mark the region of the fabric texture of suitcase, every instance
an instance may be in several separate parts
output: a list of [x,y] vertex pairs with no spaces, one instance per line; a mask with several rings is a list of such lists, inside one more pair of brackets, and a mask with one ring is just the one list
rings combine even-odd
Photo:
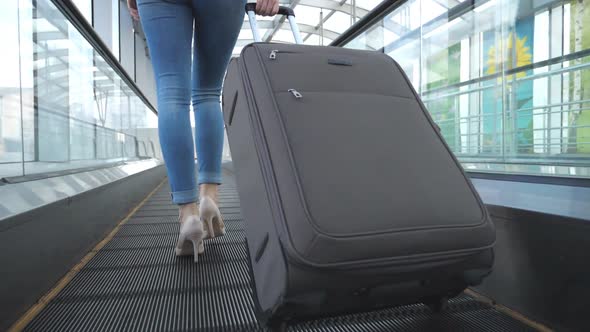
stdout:
[[243,49],[240,56],[230,62],[223,89],[223,111],[244,218],[258,315],[261,321],[301,319],[343,313],[370,310],[393,305],[420,302],[436,304],[439,300],[457,295],[468,286],[477,284],[490,273],[493,262],[494,227],[483,204],[399,65],[384,53],[338,48],[269,43],[253,43]]

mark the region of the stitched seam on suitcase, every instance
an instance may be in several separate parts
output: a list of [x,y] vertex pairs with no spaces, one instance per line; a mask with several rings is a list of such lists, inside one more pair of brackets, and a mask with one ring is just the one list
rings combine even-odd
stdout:
[[[306,50],[299,51],[289,50],[279,50],[281,46],[287,46],[290,44],[270,43],[264,43],[263,45],[277,44],[277,48],[279,52],[276,55],[276,60],[270,61],[264,57],[260,57],[266,70],[267,70],[267,63],[272,62],[280,62],[280,54],[295,56],[299,58],[304,56],[319,57],[323,60],[322,62],[314,63],[314,65],[324,65],[330,67],[335,66],[329,62],[335,57],[353,57],[355,60],[354,65],[356,65],[363,62],[366,52],[350,49],[346,50],[346,54],[341,48],[334,48],[334,50],[326,51],[323,49],[330,49],[326,47],[321,47],[322,51],[320,52],[313,52]],[[413,95],[406,96],[396,95],[392,95],[384,93],[376,93],[371,90],[360,92],[341,90],[344,93],[361,93],[372,94],[382,96],[388,96],[402,98],[412,99]],[[327,91],[314,89],[315,90],[304,90],[299,91],[316,92],[329,92]],[[284,92],[284,89],[276,90],[272,89],[273,93]],[[304,47],[306,48],[316,50],[319,48],[314,46]],[[267,73],[267,79],[271,76]],[[269,52],[268,48],[263,51]],[[299,48],[304,45],[298,45]],[[330,92],[339,92],[337,91],[328,91]],[[268,85],[273,88],[272,84]]]
[[[361,95],[378,96],[403,99],[408,100],[414,100],[413,98],[409,97],[400,96],[383,94],[371,92],[360,92],[341,90],[314,90],[298,89],[298,92],[305,93],[319,93],[350,94]],[[285,93],[289,93],[288,91],[278,90],[273,90],[273,94]]]
[[[258,110],[255,98],[251,90],[251,85],[248,79],[247,71],[247,67],[244,62],[240,67],[241,82],[244,89],[244,94],[250,110],[252,110],[249,115],[250,123],[254,138],[254,144],[256,145],[261,138],[256,139],[256,129],[260,124],[254,126],[252,122],[259,122]],[[261,158],[259,148],[254,148],[257,152],[256,156],[258,159],[261,166],[261,171],[264,179],[267,179],[268,177],[265,171],[266,168],[264,158]],[[288,264],[286,264],[286,259],[284,256],[286,274],[285,283],[283,286],[283,291],[281,296],[284,296],[284,292],[287,288],[288,290],[289,280]],[[280,244],[280,233],[275,222],[273,224],[275,232]],[[252,47],[254,52],[258,54],[256,48],[249,45],[244,48],[241,53],[241,58],[243,55],[245,50]],[[265,186],[267,195],[272,194],[272,192],[268,190],[268,186],[267,181],[263,181]],[[273,214],[273,206],[271,198],[267,197],[269,200],[269,204],[271,208],[271,214]],[[280,254],[284,255],[283,249]],[[263,136],[262,128],[260,128],[262,135]],[[279,298],[277,303],[281,303]],[[276,310],[276,304],[273,310]],[[253,116],[257,119],[252,119]],[[270,152],[266,151],[267,155]],[[253,107],[251,107],[253,103]],[[250,114],[255,113],[257,114]]]
[[[487,210],[477,191],[475,189],[472,183],[468,178],[463,168],[453,152],[451,150],[446,143],[438,126],[431,117],[430,114],[415,90],[410,86],[412,94],[415,96],[418,103],[428,121],[435,130],[436,134],[443,143],[445,147],[450,154],[453,160],[461,172],[465,181],[469,187],[479,204],[480,209],[483,215],[483,218],[490,222]],[[405,72],[397,62],[392,58],[388,56],[383,53],[379,53],[384,56],[395,65],[404,77],[406,82],[409,82],[409,79]]]
[[[280,122],[280,126],[288,153],[290,163],[295,175],[299,197],[301,202],[304,207],[304,211],[310,224],[316,232],[324,236],[335,238],[348,238],[373,235],[390,234],[402,232],[428,230],[459,228],[475,228],[486,224],[487,218],[480,204],[480,210],[482,217],[479,222],[467,225],[460,225],[438,226],[434,227],[430,226],[418,227],[372,232],[352,233],[344,235],[337,234],[333,234],[322,229],[311,215],[300,180],[300,173],[296,165],[288,137],[285,132],[285,126],[275,94],[273,93],[271,97],[277,111],[277,117]],[[262,58],[260,52],[258,52],[259,58],[261,62],[264,73],[264,77],[269,90],[273,91],[268,72],[265,63]],[[406,97],[390,95],[386,95],[386,97],[399,98],[405,99]],[[429,124],[433,125],[429,118],[425,115]],[[423,114],[425,111],[420,104]],[[407,85],[407,79],[404,75],[406,82]],[[457,167],[462,167],[460,166],[455,163]],[[318,91],[323,93],[327,91]],[[439,134],[439,139],[442,139]],[[417,98],[414,93],[412,89],[413,94]],[[412,98],[406,98],[411,100]],[[288,225],[286,227],[288,231]]]
[[[485,205],[479,194],[468,177],[465,171],[457,158],[445,141],[439,126],[435,123],[418,94],[410,84],[411,92],[416,98],[423,113],[433,128],[434,128],[437,135],[442,142],[444,147],[446,148],[462,175],[465,181],[479,205],[483,220],[482,224],[485,224],[485,221],[493,226],[493,222]],[[384,56],[395,65],[404,77],[406,82],[410,82],[409,78],[398,62],[383,53],[379,53]],[[495,244],[496,233],[494,229],[494,242]]]
[[[485,216],[482,212],[482,218],[479,223],[471,225],[457,225],[442,227],[430,227],[428,226],[419,228],[401,229],[377,232],[351,234],[343,235],[336,235],[326,232],[320,228],[311,216],[303,193],[301,184],[299,180],[299,173],[297,170],[296,164],[293,159],[293,154],[290,146],[288,137],[286,136],[284,123],[280,111],[277,111],[277,117],[280,122],[280,126],[284,141],[285,141],[291,166],[295,173],[295,178],[300,199],[310,224],[319,234],[334,238],[346,238],[380,234],[384,234],[431,229],[468,228],[474,228],[485,224]],[[264,74],[263,76],[268,87],[268,89],[272,91],[272,85],[269,78],[269,74],[260,52],[257,52],[258,57],[262,67]],[[272,94],[271,98],[276,109],[280,110],[275,94]],[[292,242],[289,230],[289,225],[285,223],[289,239]],[[394,98],[399,96],[389,96]]]
[[[480,252],[491,249],[495,246],[495,240],[494,243],[486,246],[470,249],[465,249],[448,251],[432,253],[428,253],[390,257],[386,257],[369,259],[352,260],[343,262],[321,263],[313,262],[303,258],[299,264],[299,265],[308,266],[316,268],[332,269],[345,268],[370,268],[382,266],[389,266],[401,264],[420,264],[426,261],[432,260],[436,261],[442,258],[456,259],[474,255]],[[419,260],[416,262],[407,262],[412,260]]]
[[[324,263],[317,263],[306,260],[304,263],[310,266],[322,268],[333,268],[356,267],[360,268],[373,267],[395,264],[401,261],[402,264],[419,264],[426,260],[438,260],[444,257],[444,258],[455,259],[473,255],[492,248],[495,246],[495,241],[491,244],[486,246],[468,249],[464,249],[445,251],[433,253],[427,253],[390,257],[368,259],[354,260],[342,262]],[[422,258],[422,261],[408,263],[408,260],[418,260]]]
[[[301,202],[305,207],[304,209],[310,224],[315,231],[322,235],[334,238],[343,238],[359,236],[359,235],[333,236],[322,231],[310,217],[308,208],[303,198],[301,185],[299,181],[299,176],[294,163],[292,150],[288,143],[288,139],[285,132],[284,122],[280,111],[276,113],[280,123],[280,129],[288,151],[289,163],[296,174],[295,179],[297,183],[298,192]],[[281,221],[287,232],[286,237],[290,243],[290,247],[295,259],[300,261],[305,264],[312,266],[321,267],[344,266],[350,264],[349,262],[343,263],[314,263],[305,258],[293,245],[289,229],[289,225],[284,220],[285,216],[281,207],[280,214],[283,217]],[[263,72],[263,77],[269,91],[273,91],[270,81],[267,69],[263,60],[261,52],[255,47],[254,47]],[[485,224],[486,217],[485,213],[482,213],[482,219],[479,224],[472,226],[468,226],[432,227],[428,227],[428,229],[449,228],[471,228],[478,227]],[[464,252],[474,252],[486,249],[492,247],[494,243],[487,246],[473,249],[465,249]],[[361,236],[402,232],[407,230],[397,230],[394,232],[389,231],[387,232],[366,233],[360,235]],[[383,262],[391,259],[369,259],[358,261],[370,263],[374,262]],[[272,102],[277,110],[280,110],[274,92],[270,97]],[[278,184],[275,179],[274,169],[271,167],[270,171],[273,175],[274,183],[278,191]],[[280,196],[278,196],[280,205],[283,206],[280,200]]]
[[[252,90],[251,92],[251,83],[248,79],[250,75],[242,75],[243,80],[248,80],[248,84],[243,84],[244,88],[248,90],[247,94],[247,102],[253,106],[248,108],[252,111],[249,113],[256,113],[251,115],[251,120],[252,132],[257,139],[254,140],[255,144],[261,140],[266,141],[259,114],[258,113],[258,107]],[[257,156],[262,167],[261,170],[264,179],[268,179],[268,172],[272,173],[271,180],[273,183],[275,175],[273,171],[271,158],[266,144],[262,144],[265,152],[270,158],[262,158],[259,152]],[[265,180],[266,191],[268,195],[276,195],[275,191],[271,189]],[[242,67],[243,71],[247,74],[247,67],[244,63]],[[252,45],[250,45],[258,56],[259,55],[258,50]],[[280,234],[279,230],[275,228],[276,235]],[[252,126],[252,122],[256,122],[256,126]],[[261,149],[257,147],[256,152],[260,151]],[[260,133],[260,137],[254,134]],[[273,201],[269,196],[269,202]],[[270,162],[271,166],[268,166],[268,162]],[[252,120],[252,116],[256,118]],[[271,204],[271,210],[272,208],[272,202]],[[264,165],[267,165],[265,168]]]
[[[281,220],[278,222],[281,222],[285,228],[286,232],[285,236],[285,240],[289,241],[289,246],[291,254],[297,260],[306,264],[310,265],[314,265],[316,263],[312,263],[303,256],[296,248],[293,243],[287,222],[285,220],[286,217],[283,212],[282,208],[280,210]],[[262,69],[263,75],[262,75],[269,91],[273,91],[272,86],[270,82],[269,76],[263,61],[262,56],[259,50],[255,47],[253,47],[258,58],[258,60]],[[280,197],[280,195],[278,187],[278,183],[276,181],[276,174],[274,173],[274,169],[271,168],[270,171],[272,174],[272,178],[275,187],[277,191],[277,196]],[[281,133],[283,134],[283,139],[286,139],[285,129],[280,118],[280,112],[277,112],[278,117],[279,117]],[[274,93],[271,93],[270,96],[272,102],[278,111],[278,104],[275,97]],[[292,154],[288,153],[289,158],[291,167],[293,167]],[[279,203],[282,207],[282,203],[279,197]],[[310,223],[313,228],[316,228],[314,224]],[[269,158],[270,160],[270,152],[268,150]],[[287,146],[288,149],[288,143]]]
[[[255,137],[254,142],[259,146],[258,142],[261,140],[265,141],[263,129],[258,114],[258,107],[253,92],[246,86],[251,86],[249,79],[247,84],[242,83],[248,91],[246,95],[250,97],[246,101],[254,107],[248,107],[253,111],[249,113],[257,113],[255,114],[251,114],[250,119],[253,133]],[[270,168],[271,177],[271,181],[274,182],[274,173],[272,170],[272,165],[268,166],[266,163],[271,162],[270,158],[263,158],[260,154],[260,148],[256,148],[257,156],[261,165],[261,170],[264,179],[269,179],[268,174]],[[276,195],[273,189],[270,188],[266,180],[265,184],[267,195]],[[268,149],[266,148],[266,144],[262,144],[266,154],[270,156]],[[281,235],[279,231],[276,227],[276,222],[275,225],[275,231],[277,235]],[[273,206],[271,197],[268,197],[272,211],[272,206]],[[243,70],[247,73],[247,67],[243,64]],[[248,79],[249,75],[244,75],[243,74],[243,79]],[[259,131],[261,138],[254,134]],[[254,53],[258,53],[254,46]],[[251,122],[256,122],[256,125],[255,125]],[[251,118],[255,116],[255,120]],[[268,162],[265,160],[268,159]]]
[[[267,86],[267,91],[271,91],[270,96],[272,102],[278,111],[278,104],[273,93],[272,84],[270,83],[269,76],[260,51],[255,47],[256,53],[262,69],[263,75],[262,75]],[[276,175],[274,169],[271,164],[270,171],[272,173],[273,189],[276,189],[276,193],[273,192],[277,197],[280,205],[282,206],[282,203],[280,199],[280,194],[278,188],[279,188],[278,183],[276,180]],[[272,164],[271,158],[272,159],[270,151],[266,148],[269,158]],[[285,138],[284,128],[281,125],[281,133],[283,134],[283,138]],[[263,131],[262,124],[261,127],[262,136],[265,136]],[[281,208],[281,215],[283,215],[283,212]],[[276,113],[280,116],[280,112]],[[286,225],[288,229],[288,224],[287,226],[285,222],[285,227]]]

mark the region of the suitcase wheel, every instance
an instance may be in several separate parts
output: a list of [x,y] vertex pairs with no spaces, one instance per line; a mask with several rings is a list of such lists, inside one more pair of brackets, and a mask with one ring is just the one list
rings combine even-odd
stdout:
[[436,298],[431,298],[425,299],[423,303],[434,313],[439,313],[441,312],[446,308],[448,303],[448,299],[445,297],[434,297]]

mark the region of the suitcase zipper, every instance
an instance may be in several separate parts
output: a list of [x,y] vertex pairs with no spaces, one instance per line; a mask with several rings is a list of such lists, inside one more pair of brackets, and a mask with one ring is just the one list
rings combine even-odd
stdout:
[[295,98],[300,99],[302,98],[302,94],[297,91],[298,90],[292,89],[288,89],[288,92],[292,92],[290,93],[294,95],[292,96],[295,96]]
[[270,53],[269,58],[272,60],[276,59],[277,53],[280,51],[278,50],[274,49],[276,50],[272,50]]
[[269,59],[273,60],[277,59],[279,51],[281,53],[288,53],[292,54],[299,53],[299,52],[287,50],[282,50],[274,49],[273,51],[272,49],[269,55]]

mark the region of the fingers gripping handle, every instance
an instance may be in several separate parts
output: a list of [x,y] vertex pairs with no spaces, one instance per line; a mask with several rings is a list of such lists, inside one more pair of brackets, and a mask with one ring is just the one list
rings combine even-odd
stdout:
[[[278,15],[291,16],[295,16],[293,9],[289,7],[281,6],[279,8]],[[246,12],[251,12],[249,11],[255,12],[256,7],[256,3],[254,2],[250,3],[247,3],[245,6]]]
[[[295,19],[295,15],[293,9],[285,6],[280,6],[278,14],[281,15],[287,16],[294,37],[296,44],[303,44],[303,43],[299,29]],[[254,41],[256,42],[260,42],[262,41],[257,24],[256,15],[255,16],[256,3],[247,3],[245,7],[246,12],[248,16],[250,26],[253,33]]]

